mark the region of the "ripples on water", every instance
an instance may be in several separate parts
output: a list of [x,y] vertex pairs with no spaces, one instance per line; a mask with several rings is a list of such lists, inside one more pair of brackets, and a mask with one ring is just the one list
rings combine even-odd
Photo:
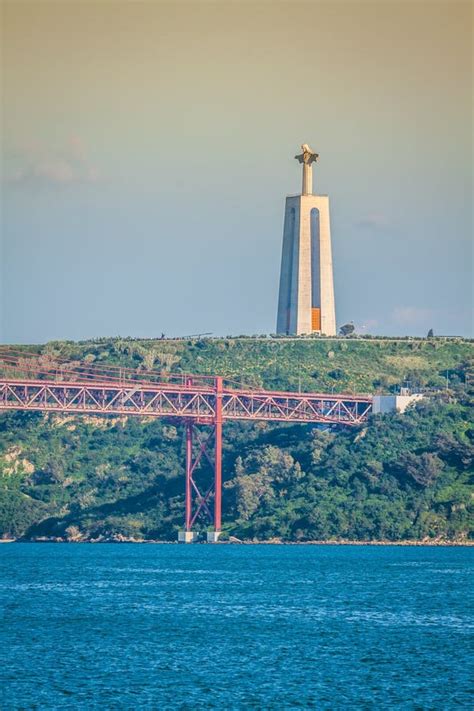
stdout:
[[469,584],[472,580],[473,550],[465,548],[294,546],[222,546],[13,544],[0,546],[1,664],[0,708],[9,709],[278,709],[305,708],[330,709],[430,709],[473,708],[470,687],[473,617]]

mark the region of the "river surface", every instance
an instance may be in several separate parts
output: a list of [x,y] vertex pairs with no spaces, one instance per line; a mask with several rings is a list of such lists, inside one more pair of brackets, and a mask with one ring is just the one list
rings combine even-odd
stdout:
[[0,708],[5,709],[298,709],[472,709],[471,683],[474,621],[470,588],[474,563],[474,550],[466,548],[224,545],[9,544],[0,546]]

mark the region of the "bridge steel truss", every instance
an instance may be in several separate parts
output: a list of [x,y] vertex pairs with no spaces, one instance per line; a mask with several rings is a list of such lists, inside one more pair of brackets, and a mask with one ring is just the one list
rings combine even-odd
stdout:
[[[186,434],[186,495],[185,532],[189,537],[185,540],[193,540],[192,530],[199,516],[208,519],[214,531],[208,533],[208,540],[217,540],[221,528],[222,473],[222,431],[224,422],[228,420],[300,423],[353,426],[359,425],[367,420],[372,410],[372,397],[342,394],[301,393],[225,388],[223,378],[218,376],[203,384],[202,378],[188,376],[180,384],[139,381],[99,380],[93,381],[14,378],[0,376],[0,411],[15,410],[78,414],[176,418],[184,421]],[[212,486],[201,489],[197,481],[197,471],[204,459],[208,460],[214,471]],[[207,437],[203,436],[199,426],[212,427]]]

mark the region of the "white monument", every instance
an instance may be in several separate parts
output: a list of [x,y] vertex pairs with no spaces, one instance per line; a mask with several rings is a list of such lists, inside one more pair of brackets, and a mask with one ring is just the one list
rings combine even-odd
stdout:
[[336,334],[335,308],[328,196],[312,195],[312,163],[318,160],[318,155],[306,144],[302,144],[302,153],[295,158],[303,165],[302,194],[286,198],[277,324],[277,334],[299,335],[317,333],[330,336]]

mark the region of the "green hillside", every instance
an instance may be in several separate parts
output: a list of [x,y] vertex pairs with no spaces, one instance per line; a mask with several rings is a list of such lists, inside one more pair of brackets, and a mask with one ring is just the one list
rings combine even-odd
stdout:
[[[375,416],[363,429],[323,431],[313,426],[229,423],[225,425],[223,518],[225,533],[246,539],[318,540],[323,539],[424,539],[463,540],[472,535],[474,432],[472,421],[472,342],[463,340],[321,339],[243,339],[161,340],[102,339],[83,343],[51,343],[43,347],[23,347],[24,352],[42,353],[45,358],[82,360],[98,364],[162,370],[226,375],[247,385],[260,385],[270,388],[323,391],[390,392],[405,383],[431,389],[428,398],[404,415]],[[184,516],[184,458],[183,435],[180,425],[153,419],[78,417],[17,412],[0,415],[0,536],[75,540],[120,538],[174,540]],[[204,481],[212,475],[204,469],[200,474]]]
[[245,384],[269,388],[320,391],[388,392],[407,382],[414,387],[445,388],[446,373],[457,382],[459,368],[474,355],[473,341],[459,339],[378,339],[346,338],[243,338],[175,340],[101,339],[82,343],[52,342],[40,348],[32,347],[22,349],[64,359],[81,360],[99,365],[118,365],[137,368],[227,376]]

